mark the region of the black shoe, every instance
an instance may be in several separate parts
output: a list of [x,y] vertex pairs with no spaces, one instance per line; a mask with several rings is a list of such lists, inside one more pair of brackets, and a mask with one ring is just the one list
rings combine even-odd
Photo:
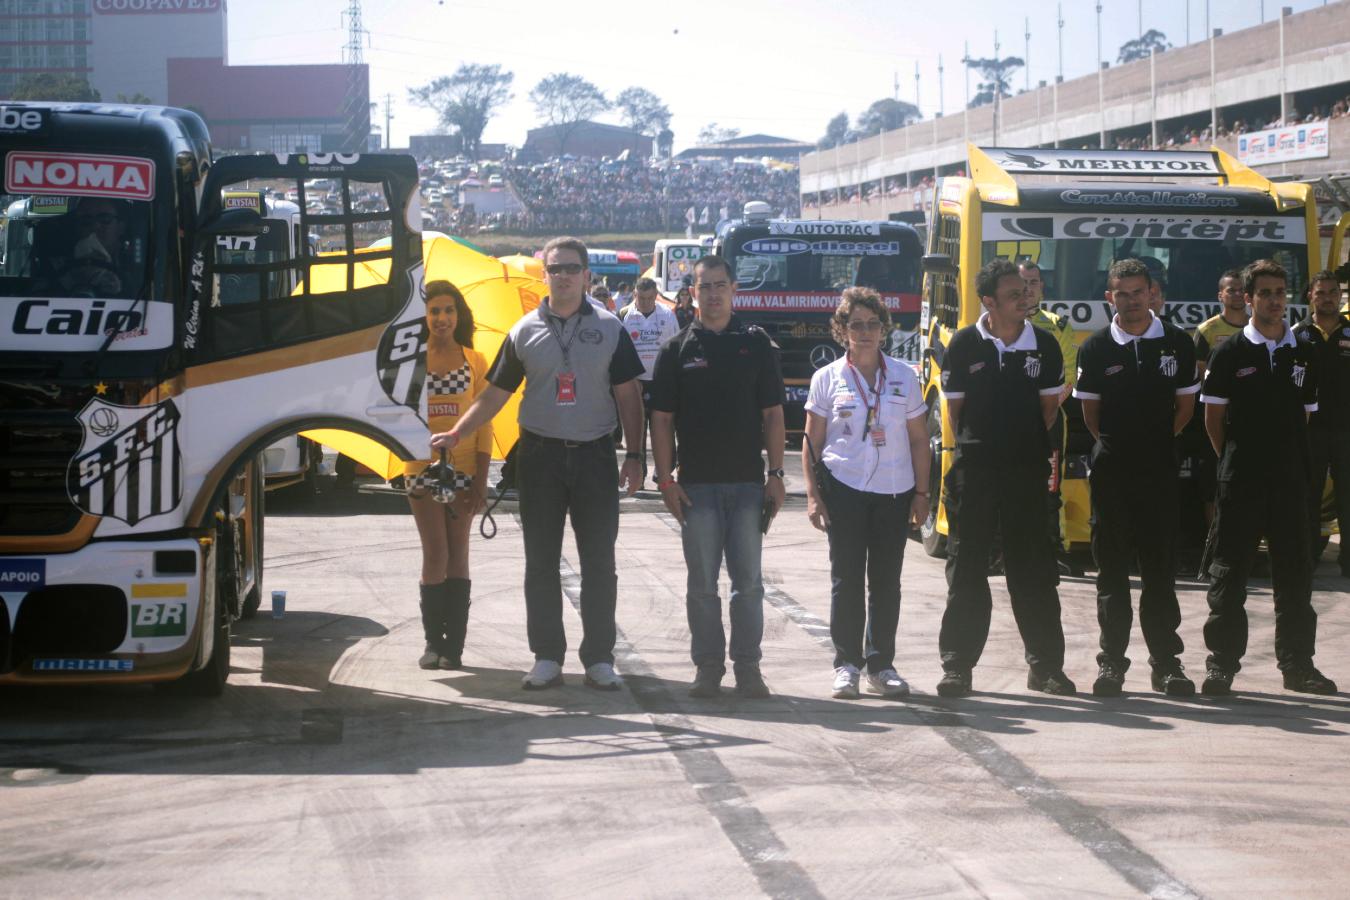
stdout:
[[763,699],[770,697],[770,692],[763,678],[758,666],[735,667],[735,692],[742,697],[753,699]]
[[1206,676],[1201,686],[1201,693],[1207,696],[1226,696],[1232,693],[1232,685],[1234,674],[1210,665],[1206,672]]
[[1286,690],[1317,695],[1333,695],[1337,693],[1337,687],[1335,682],[1325,676],[1312,665],[1306,667],[1283,672],[1283,685]]
[[1043,674],[1038,673],[1034,670],[1028,670],[1027,689],[1033,690],[1056,696],[1070,696],[1076,694],[1076,686],[1063,671],[1048,672]]
[[711,698],[719,696],[721,692],[720,686],[725,670],[711,666],[701,666],[697,668],[695,677],[688,691],[689,697],[700,698]]
[[970,671],[945,671],[942,677],[937,684],[936,689],[939,696],[950,698],[964,697],[971,693],[972,687],[972,679]]
[[1169,696],[1193,696],[1196,690],[1194,682],[1186,676],[1180,668],[1174,669],[1156,669],[1152,671],[1151,681],[1153,690]]
[[1110,663],[1101,663],[1099,667],[1099,673],[1092,687],[1093,695],[1099,697],[1119,697],[1123,689],[1124,671],[1119,667]]

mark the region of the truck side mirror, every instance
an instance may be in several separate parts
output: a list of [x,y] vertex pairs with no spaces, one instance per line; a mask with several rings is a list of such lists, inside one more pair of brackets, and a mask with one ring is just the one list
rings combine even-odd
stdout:
[[958,268],[952,261],[948,254],[940,253],[927,253],[922,258],[923,269],[926,273],[938,275],[950,275],[954,277],[958,275]]
[[200,224],[197,229],[198,236],[214,237],[224,235],[241,235],[256,236],[264,233],[266,227],[261,216],[256,210],[247,208],[232,208],[223,210]]

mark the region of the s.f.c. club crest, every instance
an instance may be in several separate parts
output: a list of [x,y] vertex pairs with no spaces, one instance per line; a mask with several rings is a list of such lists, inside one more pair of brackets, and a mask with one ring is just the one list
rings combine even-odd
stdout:
[[1038,356],[1029,354],[1025,357],[1024,364],[1024,370],[1028,378],[1035,379],[1039,377],[1041,369],[1041,362]]
[[1168,354],[1160,357],[1159,368],[1161,374],[1166,377],[1170,378],[1175,377],[1177,370],[1177,361],[1175,355]]
[[1292,379],[1295,385],[1300,388],[1303,388],[1306,372],[1306,366],[1295,364],[1292,368]]
[[144,519],[171,511],[180,504],[182,491],[181,459],[178,441],[179,410],[171,399],[154,405],[137,407],[115,405],[94,397],[76,416],[83,429],[83,440],[67,471],[67,491],[73,504],[89,515],[115,518],[133,526]]

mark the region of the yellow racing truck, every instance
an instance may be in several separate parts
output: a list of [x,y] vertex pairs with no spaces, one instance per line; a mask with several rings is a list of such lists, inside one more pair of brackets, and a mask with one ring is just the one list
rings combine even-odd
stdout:
[[[96,104],[0,103],[0,209],[8,212],[0,290],[0,683],[61,684],[115,681],[175,684],[192,694],[217,695],[228,679],[231,623],[259,600],[262,589],[263,531],[261,453],[278,440],[307,428],[337,428],[371,437],[406,460],[426,448],[425,323],[416,167],[409,156],[320,153],[213,157],[205,124],[195,113],[174,108]],[[262,181],[296,193],[299,221],[286,224],[237,199]],[[337,209],[310,213],[304,198],[321,184],[336,185]],[[322,255],[309,240],[269,242],[275,227],[294,227],[323,241]],[[288,247],[285,252],[240,254],[262,244]],[[379,237],[390,238],[385,248],[367,249]]]
[[[1271,181],[1221,151],[1119,151],[968,147],[969,176],[940,178],[929,222],[920,331],[925,336],[921,378],[928,404],[933,498],[941,498],[941,480],[951,465],[953,434],[940,400],[939,386],[945,348],[956,330],[975,323],[983,310],[975,289],[975,273],[993,258],[1036,261],[1045,283],[1043,307],[1069,321],[1079,342],[1108,324],[1114,312],[1105,298],[1107,271],[1113,261],[1134,256],[1167,276],[1166,319],[1189,330],[1218,313],[1217,280],[1222,272],[1261,258],[1273,258],[1289,271],[1290,324],[1305,317],[1307,277],[1321,266],[1315,199],[1308,184]],[[1062,496],[1066,509],[1066,542],[1084,548],[1090,540],[1087,462],[1092,444],[1074,400],[1066,402],[1068,433]],[[920,532],[926,551],[935,556],[946,555],[946,509],[939,500]]]

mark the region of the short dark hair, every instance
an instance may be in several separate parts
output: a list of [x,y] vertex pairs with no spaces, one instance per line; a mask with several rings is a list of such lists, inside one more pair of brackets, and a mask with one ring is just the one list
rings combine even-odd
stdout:
[[589,268],[589,252],[587,246],[579,238],[568,236],[560,236],[552,239],[546,243],[543,249],[541,259],[547,264],[548,257],[551,252],[558,249],[569,249],[578,253],[580,261],[584,268]]
[[1218,281],[1221,282],[1225,279],[1231,279],[1241,284],[1243,283],[1243,274],[1241,270],[1236,268],[1231,268],[1224,271],[1219,277]]
[[635,291],[656,290],[657,288],[657,284],[655,280],[649,277],[643,277],[638,280],[635,285]]
[[1325,281],[1334,282],[1339,288],[1340,282],[1335,272],[1327,269],[1323,269],[1316,272],[1311,275],[1308,282],[1308,292],[1311,293],[1313,286],[1320,281]]
[[1020,276],[1018,268],[1006,258],[999,257],[992,260],[981,268],[976,275],[976,290],[979,297],[995,297],[998,284],[1001,279],[1009,275]]
[[1278,278],[1283,281],[1288,282],[1287,273],[1285,269],[1273,260],[1269,259],[1261,259],[1253,262],[1246,266],[1242,273],[1244,289],[1244,293],[1249,296],[1253,296],[1257,278],[1265,276]]
[[1108,289],[1110,289],[1122,279],[1133,277],[1143,277],[1150,286],[1154,282],[1148,267],[1142,260],[1135,258],[1127,258],[1113,262],[1108,271],[1107,282]]
[[461,347],[472,348],[475,326],[473,314],[461,292],[448,280],[438,279],[425,283],[425,301],[429,302],[438,297],[449,296],[454,300],[457,318],[453,338]]
[[1040,273],[1041,269],[1037,262],[1027,257],[1025,257],[1017,261],[1017,264],[1019,271],[1023,269],[1034,269]]
[[734,281],[734,277],[728,261],[722,256],[714,254],[709,254],[700,258],[695,264],[694,269],[696,276],[700,270],[719,267],[724,270],[729,281]]
[[883,332],[889,330],[891,321],[889,312],[878,292],[871,288],[860,286],[851,286],[842,292],[840,302],[830,320],[831,334],[836,343],[847,347],[848,320],[853,310],[859,308],[867,309],[875,313],[881,321]]

